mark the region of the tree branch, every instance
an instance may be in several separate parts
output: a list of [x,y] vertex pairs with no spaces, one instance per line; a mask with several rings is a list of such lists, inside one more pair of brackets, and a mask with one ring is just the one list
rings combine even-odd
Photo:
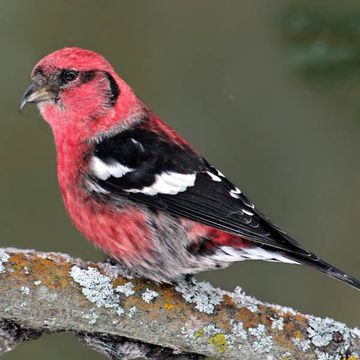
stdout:
[[213,288],[210,284],[197,282],[180,284],[175,287],[167,285],[158,285],[146,280],[129,278],[119,267],[106,263],[96,264],[72,258],[62,254],[4,249],[0,251],[0,354],[13,349],[19,342],[35,338],[46,332],[72,331],[80,334],[83,343],[113,359],[132,359],[141,356],[147,359],[198,359],[208,356],[225,359],[358,359],[360,351],[360,331],[330,319],[321,319],[313,316],[301,314],[289,308],[264,303],[247,296],[238,288],[232,293]]

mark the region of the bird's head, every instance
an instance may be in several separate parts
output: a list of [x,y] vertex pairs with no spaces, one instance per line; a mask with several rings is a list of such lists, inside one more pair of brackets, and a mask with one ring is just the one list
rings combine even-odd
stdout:
[[55,134],[64,133],[65,129],[83,138],[88,138],[100,133],[108,131],[121,122],[136,117],[136,111],[141,107],[139,102],[128,85],[119,77],[106,59],[93,51],[77,48],[64,48],[47,55],[36,64],[31,75],[32,83],[21,98],[20,105],[21,111],[27,103],[36,103],[43,117],[51,126]]

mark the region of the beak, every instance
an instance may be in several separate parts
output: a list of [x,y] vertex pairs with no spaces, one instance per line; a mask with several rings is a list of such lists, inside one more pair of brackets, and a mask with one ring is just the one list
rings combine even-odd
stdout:
[[41,86],[35,82],[33,82],[27,89],[23,95],[20,100],[19,109],[20,113],[22,111],[26,104],[31,103],[38,103],[44,101],[53,99],[51,94],[46,88]]

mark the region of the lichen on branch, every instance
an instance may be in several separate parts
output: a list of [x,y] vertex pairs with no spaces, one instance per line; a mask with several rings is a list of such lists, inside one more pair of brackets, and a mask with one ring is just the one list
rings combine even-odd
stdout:
[[[328,318],[323,319],[308,315],[301,314],[290,308],[264,303],[246,295],[237,287],[234,292],[227,292],[202,282],[182,283],[175,286],[155,284],[147,280],[132,278],[118,266],[107,263],[90,263],[61,254],[9,249],[0,249],[0,319],[38,336],[43,332],[71,331],[84,334],[82,338],[84,343],[93,348],[111,338],[105,349],[118,349],[123,353],[125,348],[135,348],[146,358],[162,352],[169,358],[179,358],[179,353],[192,359],[208,356],[224,359],[358,359],[360,351],[360,331]],[[1,346],[10,334],[0,322],[0,354],[13,348],[17,342],[24,341],[26,337],[13,335],[11,345],[6,348]],[[121,339],[118,344],[115,339]],[[106,352],[98,350],[108,356]]]

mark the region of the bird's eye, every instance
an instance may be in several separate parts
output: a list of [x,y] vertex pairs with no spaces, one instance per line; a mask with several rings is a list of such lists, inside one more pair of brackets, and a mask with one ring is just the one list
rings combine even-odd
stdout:
[[66,83],[74,81],[77,77],[78,76],[78,72],[74,70],[64,70],[61,74],[61,76],[62,80]]

